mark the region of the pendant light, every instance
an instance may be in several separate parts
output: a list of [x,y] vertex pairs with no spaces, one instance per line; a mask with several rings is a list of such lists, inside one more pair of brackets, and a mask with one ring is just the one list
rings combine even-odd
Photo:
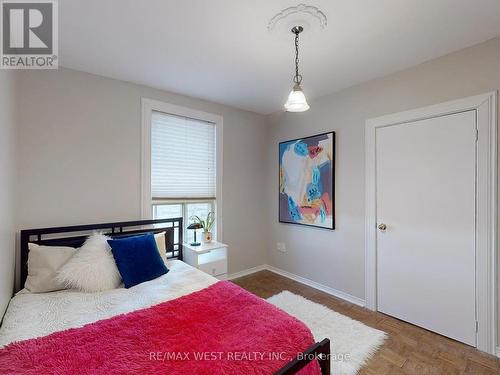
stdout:
[[291,29],[291,32],[295,34],[295,75],[293,79],[294,83],[295,83],[293,88],[288,97],[288,99],[284,106],[287,112],[302,112],[306,111],[310,108],[300,85],[303,77],[299,73],[299,59],[298,55],[299,35],[303,30],[303,26],[296,26]]

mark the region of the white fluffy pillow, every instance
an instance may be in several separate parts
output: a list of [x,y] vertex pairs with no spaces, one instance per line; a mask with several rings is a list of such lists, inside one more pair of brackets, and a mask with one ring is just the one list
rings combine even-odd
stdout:
[[48,292],[65,289],[65,284],[56,279],[58,269],[66,263],[75,254],[76,249],[71,247],[53,246],[45,246],[29,243],[28,266],[28,275],[25,284],[26,289],[34,293]]
[[99,233],[94,233],[87,239],[82,247],[74,254],[72,258],[63,265],[59,270],[57,274],[57,280],[70,288],[80,290],[86,292],[97,292],[116,288],[120,286],[122,280],[107,240],[111,238]]

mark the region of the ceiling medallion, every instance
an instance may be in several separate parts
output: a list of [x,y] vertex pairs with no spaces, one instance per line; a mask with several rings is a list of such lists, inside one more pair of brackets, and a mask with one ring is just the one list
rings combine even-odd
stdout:
[[325,14],[318,8],[314,6],[303,4],[299,4],[299,5],[286,8],[275,15],[269,22],[267,27],[269,31],[273,31],[279,23],[286,20],[290,18],[296,19],[297,18],[304,18],[309,19],[314,21],[318,24],[320,29],[324,29],[327,25],[327,18]]

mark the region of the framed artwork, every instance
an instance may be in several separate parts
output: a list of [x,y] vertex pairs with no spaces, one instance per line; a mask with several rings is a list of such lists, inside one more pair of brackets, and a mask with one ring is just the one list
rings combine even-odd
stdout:
[[279,222],[305,225],[335,230],[334,205],[334,179],[335,131],[279,143]]

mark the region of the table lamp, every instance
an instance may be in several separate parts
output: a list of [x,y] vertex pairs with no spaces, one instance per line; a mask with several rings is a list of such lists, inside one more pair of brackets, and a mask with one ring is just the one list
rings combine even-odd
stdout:
[[196,234],[196,230],[201,229],[204,227],[199,223],[192,223],[186,228],[189,230],[194,230],[194,242],[189,244],[192,246],[199,246],[202,244],[198,242],[197,243]]

